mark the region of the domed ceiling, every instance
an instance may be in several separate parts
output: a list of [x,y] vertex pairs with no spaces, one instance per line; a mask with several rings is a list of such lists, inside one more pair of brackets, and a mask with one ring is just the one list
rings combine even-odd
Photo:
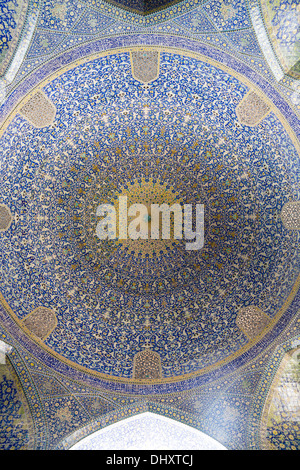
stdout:
[[[290,383],[297,389],[297,364],[283,374],[280,363],[299,356],[299,253],[300,207],[299,182],[300,92],[298,76],[297,1],[184,0],[177,2],[111,0],[15,0],[2,2],[0,28],[0,190],[0,364],[0,406],[0,424],[7,434],[0,448],[69,448],[81,437],[137,413],[150,412],[168,416],[203,431],[229,449],[294,448],[299,434],[297,400],[289,401]],[[187,239],[176,237],[172,218],[170,237],[150,237],[153,220],[151,204],[193,208],[193,230],[197,229],[196,207],[204,207],[204,244],[187,250]],[[99,238],[100,206],[108,203],[116,208],[117,233],[125,227],[118,204],[126,196],[128,205],[143,204],[146,209],[139,226],[149,238]],[[277,408],[279,377],[284,387],[281,409]]]
[[[299,172],[298,148],[291,129],[270,101],[258,91],[251,91],[247,82],[227,69],[193,55],[167,50],[157,51],[150,59],[159,76],[146,84],[134,78],[132,62],[136,51],[132,49],[84,60],[58,73],[39,87],[57,112],[51,125],[36,128],[26,118],[26,104],[22,103],[2,134],[1,141],[4,156],[1,167],[3,204],[15,215],[9,228],[1,237],[2,267],[2,294],[15,321],[29,334],[26,321],[39,308],[50,309],[55,317],[54,327],[39,344],[62,361],[108,378],[133,379],[134,356],[147,348],[159,354],[161,365],[161,380],[185,378],[224,364],[245,352],[274,327],[287,308],[297,279],[299,262],[297,231],[289,230],[282,224],[281,211],[286,202],[298,199],[296,176]],[[183,240],[100,240],[96,234],[98,204],[117,203],[119,195],[126,195],[129,203],[177,203],[205,204],[205,243],[201,250],[186,251]],[[261,99],[265,106],[263,118],[256,125],[241,123],[247,112],[239,110],[249,96]]]

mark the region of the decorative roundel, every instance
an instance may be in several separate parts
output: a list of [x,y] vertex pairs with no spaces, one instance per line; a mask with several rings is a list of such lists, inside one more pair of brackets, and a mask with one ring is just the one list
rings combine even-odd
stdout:
[[287,229],[292,230],[300,230],[300,201],[288,201],[283,207],[281,213],[281,219],[283,224]]
[[[145,85],[132,76],[130,52],[123,51],[78,63],[71,69],[62,71],[44,85],[43,93],[56,109],[54,121],[43,129],[33,126],[24,116],[16,114],[0,138],[4,156],[1,163],[2,203],[19,215],[19,221],[10,230],[1,234],[1,255],[7,260],[3,272],[2,294],[21,326],[24,318],[41,307],[55,311],[55,324],[39,342],[41,346],[65,362],[94,374],[113,379],[134,379],[134,364],[144,364],[145,370],[135,372],[135,377],[154,380],[166,380],[198,374],[240,355],[277,321],[278,312],[283,312],[297,278],[299,262],[299,232],[286,230],[280,216],[283,205],[291,199],[297,200],[297,177],[300,173],[297,150],[287,128],[269,105],[263,118],[255,125],[248,126],[239,122],[235,109],[249,93],[249,87],[231,73],[200,59],[166,51],[160,53],[158,78]],[[100,219],[96,209],[102,204],[114,205],[118,222],[118,201],[125,195],[129,206],[138,202],[149,209],[154,204],[204,205],[204,246],[196,250],[186,250],[186,241],[172,236],[168,239],[100,239],[95,233]],[[248,314],[253,311],[260,322],[259,328],[254,326]],[[150,211],[142,223],[148,230],[152,223]],[[12,144],[16,155],[15,161],[10,159]]]
[[0,204],[0,232],[3,232],[8,230],[12,222],[13,218],[11,212],[9,208],[6,204]]

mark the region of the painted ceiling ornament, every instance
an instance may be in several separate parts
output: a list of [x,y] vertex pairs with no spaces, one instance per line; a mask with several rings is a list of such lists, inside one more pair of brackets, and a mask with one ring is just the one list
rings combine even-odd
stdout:
[[[299,232],[285,229],[278,215],[285,201],[291,198],[297,200],[298,150],[286,124],[271,107],[256,126],[243,126],[237,121],[236,107],[251,90],[241,78],[209,61],[174,51],[159,50],[159,76],[146,87],[132,76],[131,48],[78,62],[61,71],[43,84],[42,93],[56,109],[55,118],[48,127],[35,127],[21,114],[15,113],[1,135],[2,160],[1,165],[2,203],[19,215],[18,226],[1,233],[2,276],[4,280],[1,294],[9,306],[10,315],[22,328],[22,321],[40,306],[55,312],[57,324],[46,338],[36,342],[53,357],[84,371],[111,380],[132,381],[134,357],[147,345],[161,360],[161,382],[200,374],[241,355],[253,342],[236,323],[238,311],[253,304],[271,320],[265,331],[280,317],[295,290],[299,263]],[[139,240],[99,239],[96,235],[99,204],[113,204],[126,195],[129,204],[203,204],[205,228],[203,249],[186,251],[182,240],[172,239]]]
[[57,324],[57,319],[54,311],[48,308],[42,307],[38,307],[27,315],[22,321],[23,324],[29,331],[42,340],[49,336],[56,326]]
[[2,232],[7,231],[10,227],[13,220],[13,216],[12,215],[9,207],[5,204],[0,204],[0,232]]
[[56,111],[55,105],[48,98],[42,91],[38,91],[32,95],[23,107],[20,110],[20,114],[26,118],[34,127],[41,128],[46,127],[53,123],[55,117]]
[[290,201],[286,203],[285,204],[281,211],[281,218],[282,222],[285,227],[286,228],[290,230],[300,230],[300,201]]
[[133,378],[135,379],[150,380],[161,379],[162,377],[161,362],[160,355],[148,348],[147,348],[142,351],[138,352],[134,357],[133,370]]
[[145,84],[147,84],[153,81],[158,78],[159,74],[159,51],[154,50],[142,49],[144,50],[135,51],[131,52],[132,74],[135,79]]
[[258,124],[267,114],[270,110],[270,107],[261,96],[258,95],[255,91],[251,90],[242,100],[238,105],[236,109],[236,112],[239,122],[244,125],[250,126],[254,126]]
[[223,2],[222,2],[220,11],[223,18],[226,20],[234,18],[236,15],[236,11],[232,4],[227,4]]
[[62,21],[65,19],[67,12],[67,6],[66,2],[62,1],[55,4],[50,10],[53,16],[58,19]]
[[258,335],[269,325],[270,319],[265,315],[263,311],[254,305],[242,308],[238,313],[236,321],[239,328],[251,339],[255,338]]

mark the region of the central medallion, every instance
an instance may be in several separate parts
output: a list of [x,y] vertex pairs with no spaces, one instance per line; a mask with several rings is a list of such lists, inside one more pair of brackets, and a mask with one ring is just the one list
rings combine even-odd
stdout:
[[[123,197],[127,197],[127,206],[129,207],[135,204],[142,204],[146,209],[148,213],[141,215],[140,232],[147,234],[147,238],[140,237],[134,240],[128,237],[125,239],[117,239],[117,243],[120,248],[124,250],[129,250],[133,255],[150,258],[161,255],[162,253],[166,254],[176,246],[178,247],[181,245],[180,241],[174,237],[174,217],[170,217],[170,238],[166,239],[162,239],[162,220],[159,221],[159,230],[158,239],[151,238],[151,205],[156,204],[160,205],[165,204],[170,205],[183,203],[182,197],[176,190],[165,183],[157,180],[141,178],[133,181],[123,186],[115,200],[117,227],[120,222],[120,217],[118,201]],[[133,217],[132,215],[129,219],[129,223]]]
[[[202,249],[192,252],[185,249],[189,243],[184,239],[185,206],[194,207],[198,205],[205,205],[205,227],[209,228],[209,211],[208,202],[200,182],[196,180],[192,173],[182,167],[170,154],[165,158],[156,159],[156,166],[151,166],[147,160],[127,159],[125,150],[118,153],[118,167],[108,168],[105,173],[91,171],[80,176],[80,195],[74,203],[76,215],[72,222],[74,238],[74,243],[78,248],[76,254],[84,265],[83,269],[95,273],[110,286],[115,289],[140,295],[149,295],[176,290],[184,281],[187,271],[196,274],[193,267]],[[106,217],[100,216],[99,208],[108,205],[114,208],[114,219],[115,235],[102,239],[97,236],[97,229]],[[175,206],[182,211],[182,237],[178,239],[174,224],[178,221],[177,215],[170,210]],[[138,218],[138,224],[135,214],[130,216],[127,211],[136,204],[143,205],[144,211]],[[131,237],[129,233],[131,224],[136,222],[135,233],[142,231],[147,237]],[[167,207],[167,211],[159,213],[159,218],[153,218],[153,206]],[[125,220],[120,220],[120,201],[126,199]],[[159,221],[157,233],[154,233],[155,219]],[[192,226],[196,227],[194,213],[191,218]],[[188,186],[182,183],[187,178],[192,185]],[[169,227],[169,233],[166,238],[164,230]],[[82,186],[82,181],[86,181],[86,190]],[[180,274],[181,269],[185,269],[185,275]]]

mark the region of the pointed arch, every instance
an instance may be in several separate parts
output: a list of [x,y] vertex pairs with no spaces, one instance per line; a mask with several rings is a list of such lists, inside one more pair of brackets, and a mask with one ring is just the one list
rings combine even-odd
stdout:
[[131,450],[129,449],[140,450],[178,449],[217,450],[227,450],[224,446],[214,439],[206,434],[194,428],[168,417],[158,415],[152,412],[146,411],[147,412],[132,416],[116,423],[108,426],[93,433],[76,443],[70,450]]
[[[216,440],[211,436],[207,435],[204,429],[202,429],[199,420],[189,413],[161,403],[157,403],[150,401],[142,401],[129,405],[115,409],[97,418],[84,427],[77,430],[61,441],[56,447],[56,449],[66,450],[81,446],[85,438],[95,437],[98,433],[102,440],[105,430],[109,431],[113,430],[113,425],[120,425],[120,427],[116,426],[116,429],[122,430],[130,436],[134,430],[134,418],[147,414],[157,419],[160,419],[160,423],[156,423],[152,420],[153,429],[164,428],[165,423],[169,423],[172,429],[177,432],[181,430],[187,438],[188,434],[199,440],[194,442],[195,448],[200,449],[202,444],[202,448],[211,449],[216,448],[225,450],[226,448],[222,443]],[[121,447],[121,442],[117,442],[118,450],[125,450],[125,444],[129,446],[129,442],[123,442]],[[185,441],[181,444],[187,449],[191,449],[191,442]],[[121,426],[130,424],[132,419],[132,427],[125,432],[125,427]],[[168,443],[173,448],[180,448],[180,443],[175,447],[175,441]],[[148,448],[155,445],[155,442],[147,442]],[[144,441],[139,441],[142,447]],[[134,445],[138,445],[137,441]],[[186,435],[185,431],[189,432]]]

